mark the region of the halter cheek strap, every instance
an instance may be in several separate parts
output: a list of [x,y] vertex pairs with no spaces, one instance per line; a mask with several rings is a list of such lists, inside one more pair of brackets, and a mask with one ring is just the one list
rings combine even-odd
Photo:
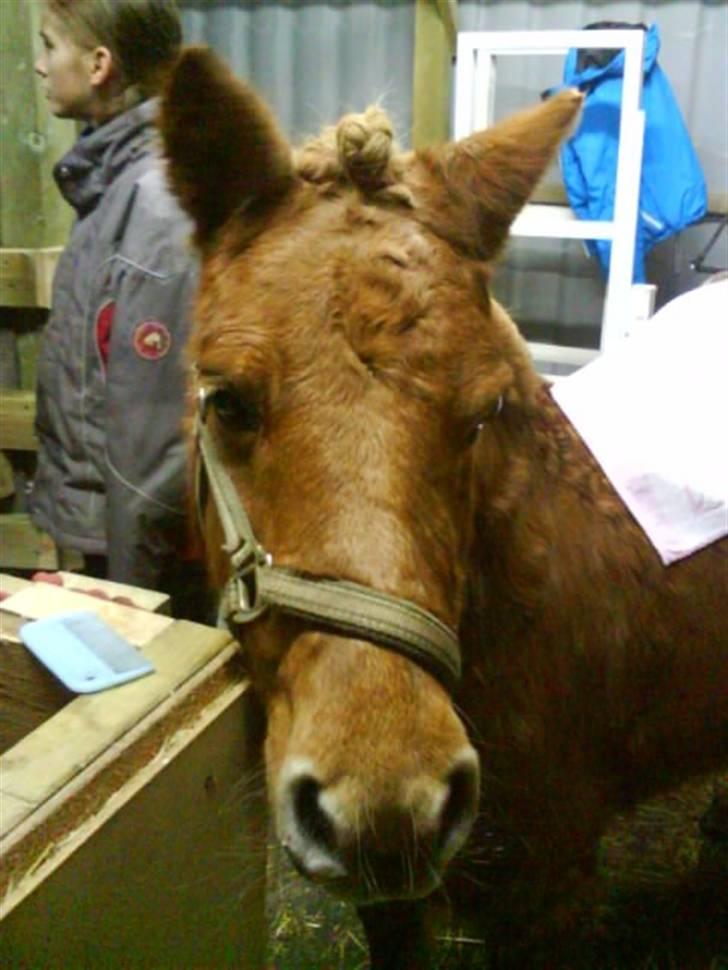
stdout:
[[256,538],[244,507],[229,475],[219,460],[214,443],[206,424],[207,397],[201,388],[195,434],[198,458],[196,473],[198,515],[202,511],[205,483],[213,499],[225,536],[223,548],[230,558],[231,574],[223,594],[222,611],[225,621],[234,626],[251,622],[269,609],[276,609],[290,615],[309,620],[332,631],[365,639],[405,656],[435,676],[447,690],[452,692],[459,681],[461,668],[458,638],[454,631],[432,614],[413,603],[356,583],[340,580],[308,578],[277,566]]

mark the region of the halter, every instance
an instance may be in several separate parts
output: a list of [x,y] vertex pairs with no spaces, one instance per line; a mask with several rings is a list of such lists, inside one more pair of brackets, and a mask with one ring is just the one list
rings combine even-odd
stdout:
[[451,693],[459,681],[461,666],[458,639],[454,631],[432,614],[413,603],[353,582],[306,577],[274,564],[272,558],[257,540],[244,507],[229,475],[220,461],[206,422],[209,400],[205,388],[198,391],[198,408],[195,429],[197,455],[196,476],[196,500],[200,516],[204,502],[203,489],[209,487],[225,537],[223,549],[230,558],[231,574],[223,592],[221,614],[230,627],[250,623],[269,609],[313,621],[329,630],[349,636],[359,637],[396,652],[415,662],[434,676]]

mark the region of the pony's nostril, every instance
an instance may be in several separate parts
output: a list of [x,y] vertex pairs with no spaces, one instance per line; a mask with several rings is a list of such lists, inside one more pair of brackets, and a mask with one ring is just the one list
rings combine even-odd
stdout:
[[479,785],[479,775],[477,759],[469,757],[463,760],[449,774],[448,781],[449,792],[441,812],[439,845],[443,856],[448,858],[456,853],[467,837],[477,812]]
[[335,849],[336,841],[333,823],[321,806],[320,799],[322,788],[316,779],[308,775],[300,776],[293,784],[292,795],[292,804],[294,816],[300,832],[314,843],[323,848],[331,850]]

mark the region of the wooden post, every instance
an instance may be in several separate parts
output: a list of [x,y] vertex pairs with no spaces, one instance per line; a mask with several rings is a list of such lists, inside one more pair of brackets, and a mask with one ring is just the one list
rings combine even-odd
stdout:
[[[75,124],[52,117],[34,65],[40,46],[39,32],[43,8],[42,0],[0,0],[0,135],[3,145],[0,154],[0,349],[4,359],[0,374],[2,388],[34,388],[38,334],[45,315],[39,308],[49,307],[52,274],[61,246],[66,243],[74,212],[62,197],[52,176],[53,166],[75,141],[77,133]],[[20,559],[37,567],[38,560],[52,564],[45,568],[57,568],[60,560],[52,541],[32,526],[26,514],[0,515],[0,557],[10,533],[18,541]],[[5,500],[2,511],[24,512],[23,491],[27,473],[24,462],[13,468],[9,456],[0,453],[0,493]],[[3,448],[34,446],[30,440],[1,443]],[[7,419],[5,396],[0,400],[0,423]]]
[[55,246],[65,244],[72,218],[72,210],[60,195],[52,176],[53,165],[75,140],[77,131],[72,123],[53,118],[50,114],[34,68],[42,8],[41,0],[0,0],[0,89],[3,147],[0,180],[0,246],[32,248]]
[[457,34],[457,0],[416,0],[412,143],[414,148],[447,140],[450,136],[450,125],[452,78],[452,59],[455,53]]

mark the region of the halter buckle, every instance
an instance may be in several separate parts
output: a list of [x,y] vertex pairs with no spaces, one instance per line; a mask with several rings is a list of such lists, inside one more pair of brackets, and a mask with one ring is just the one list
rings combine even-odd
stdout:
[[235,551],[226,550],[230,556],[232,568],[232,575],[228,584],[229,616],[236,623],[244,624],[252,621],[262,614],[269,606],[268,601],[261,601],[259,592],[258,573],[260,569],[272,567],[272,556],[261,547],[244,543]]

